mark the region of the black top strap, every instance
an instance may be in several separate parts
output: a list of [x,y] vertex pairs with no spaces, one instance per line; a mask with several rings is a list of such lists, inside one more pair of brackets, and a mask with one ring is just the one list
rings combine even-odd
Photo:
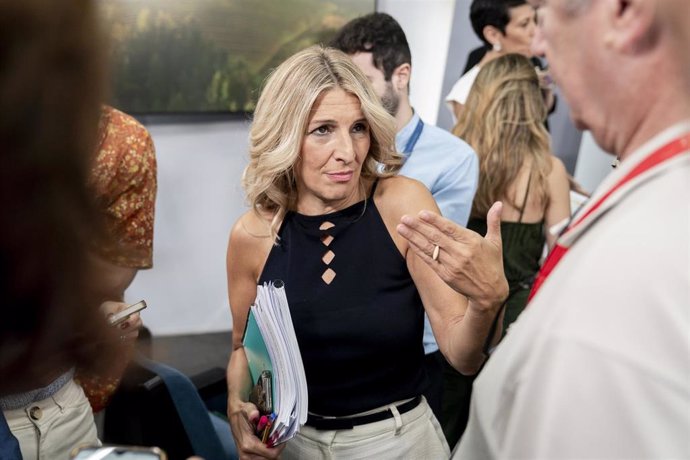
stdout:
[[369,200],[373,199],[377,186],[379,182],[379,181],[378,177],[374,182],[372,186],[372,188],[370,194],[368,198]]
[[525,208],[526,208],[529,191],[531,182],[533,169],[531,168],[525,193],[522,205],[520,209],[520,213],[518,222],[521,223],[522,221],[523,216]]

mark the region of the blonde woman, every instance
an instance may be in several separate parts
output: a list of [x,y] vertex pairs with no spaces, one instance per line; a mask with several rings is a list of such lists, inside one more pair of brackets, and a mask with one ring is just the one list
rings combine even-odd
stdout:
[[504,205],[502,216],[502,230],[505,274],[511,287],[504,320],[504,332],[524,308],[533,279],[539,268],[539,264],[545,241],[551,248],[556,238],[548,229],[570,216],[569,187],[567,173],[561,161],[550,153],[549,136],[543,125],[546,113],[537,75],[529,59],[519,54],[507,54],[486,64],[479,73],[467,101],[467,106],[453,132],[471,145],[478,154],[480,162],[479,186],[474,199],[468,227],[482,234],[486,231],[486,214],[493,202],[502,201]]
[[[411,249],[395,229],[403,214],[415,214],[424,208],[439,211],[428,190],[418,182],[395,174],[400,167],[400,156],[394,151],[395,122],[381,105],[369,81],[344,53],[314,46],[296,54],[280,65],[268,80],[257,105],[250,137],[250,160],[242,180],[252,209],[240,218],[231,232],[227,255],[229,297],[233,319],[233,351],[228,368],[230,425],[241,455],[251,458],[345,458],[447,458],[450,451],[436,419],[421,395],[425,385],[422,341],[423,313],[426,309],[445,357],[462,372],[474,373],[484,361],[482,348],[505,291],[494,298],[469,302],[446,285]],[[309,419],[296,438],[277,448],[266,448],[253,433],[259,411],[247,401],[251,384],[241,340],[249,306],[255,299],[257,283],[278,279],[284,281],[306,373],[309,397]]]

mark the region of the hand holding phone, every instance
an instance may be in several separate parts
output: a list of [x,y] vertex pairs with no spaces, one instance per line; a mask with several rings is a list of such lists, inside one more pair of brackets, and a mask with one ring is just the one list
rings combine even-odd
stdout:
[[138,302],[127,307],[122,310],[111,315],[108,319],[109,323],[113,326],[119,325],[125,321],[132,315],[146,308],[147,306],[146,301],[142,300]]

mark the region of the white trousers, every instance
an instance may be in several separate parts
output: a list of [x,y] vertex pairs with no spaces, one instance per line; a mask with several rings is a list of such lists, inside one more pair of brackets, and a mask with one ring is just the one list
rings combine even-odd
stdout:
[[449,459],[450,451],[439,423],[424,398],[421,402],[416,408],[400,415],[394,405],[392,408],[394,417],[381,421],[359,426],[346,430],[318,430],[309,426],[303,426],[297,436],[288,442],[281,456],[282,460],[301,459],[418,459]]
[[18,440],[21,452],[24,460],[67,460],[72,449],[78,446],[100,444],[98,439],[91,407],[81,387],[71,380],[51,397],[33,403],[23,408],[4,411],[4,415],[12,433]]

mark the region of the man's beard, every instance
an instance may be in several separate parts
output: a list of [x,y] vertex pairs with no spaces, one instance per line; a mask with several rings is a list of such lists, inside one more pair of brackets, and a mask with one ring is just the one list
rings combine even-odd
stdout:
[[397,113],[399,106],[400,100],[399,96],[395,92],[391,81],[386,82],[386,89],[384,93],[381,97],[381,103],[385,110],[391,115],[395,117]]

